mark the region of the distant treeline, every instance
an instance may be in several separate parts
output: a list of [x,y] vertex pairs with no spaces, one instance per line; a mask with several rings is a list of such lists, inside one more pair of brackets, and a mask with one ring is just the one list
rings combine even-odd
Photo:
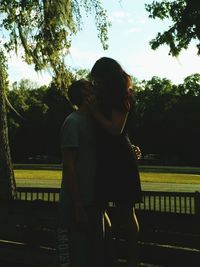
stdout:
[[[154,158],[157,164],[174,165],[189,165],[194,166],[200,165],[200,74],[194,74],[184,79],[184,84],[175,85],[170,80],[154,77],[148,81],[139,81],[133,78],[133,86],[136,102],[136,111],[133,115],[132,126],[132,140],[141,148],[143,155],[149,155],[150,162],[154,162]],[[14,162],[45,162],[53,163],[60,162],[60,147],[59,140],[60,128],[66,116],[72,111],[72,107],[66,97],[66,91],[58,91],[54,83],[49,86],[43,86],[39,87],[28,80],[22,80],[18,83],[14,83],[8,92],[8,98],[14,109],[8,107],[8,115],[10,142],[12,157]]]

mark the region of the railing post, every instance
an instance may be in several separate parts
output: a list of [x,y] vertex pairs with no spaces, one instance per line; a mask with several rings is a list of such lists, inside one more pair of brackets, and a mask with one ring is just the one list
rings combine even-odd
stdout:
[[195,194],[194,202],[195,208],[195,215],[198,215],[196,216],[200,217],[200,192],[196,191]]

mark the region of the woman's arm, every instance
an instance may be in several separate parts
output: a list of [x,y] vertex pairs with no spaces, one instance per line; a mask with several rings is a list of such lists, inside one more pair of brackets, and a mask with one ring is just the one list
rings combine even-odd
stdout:
[[104,115],[99,111],[97,111],[93,112],[93,115],[95,118],[104,129],[111,134],[116,135],[120,135],[123,131],[127,119],[128,113],[129,112],[121,112],[114,110],[112,110],[112,113],[111,120],[106,119]]
[[90,90],[90,92],[86,91],[88,92],[85,92],[85,102],[90,110],[93,116],[97,121],[105,130],[111,134],[116,135],[120,135],[123,131],[124,127],[126,123],[130,107],[130,106],[129,102],[125,103],[125,107],[124,110],[117,111],[119,110],[112,108],[111,120],[106,118],[100,110],[99,110],[96,97]]

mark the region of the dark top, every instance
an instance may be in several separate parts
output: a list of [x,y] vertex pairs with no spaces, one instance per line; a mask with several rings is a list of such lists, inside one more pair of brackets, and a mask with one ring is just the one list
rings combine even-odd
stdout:
[[[122,135],[111,135],[105,130],[96,122],[97,138],[97,168],[96,191],[97,202],[101,204],[105,204],[108,202],[114,202],[124,204],[133,204],[141,201],[141,189],[140,178],[138,170],[136,157],[130,141],[128,136],[126,124]],[[102,111],[107,119],[111,119],[111,113],[113,108],[119,111],[121,107],[114,103],[111,105],[105,104],[101,106]],[[129,117],[128,115],[127,124],[128,124]]]

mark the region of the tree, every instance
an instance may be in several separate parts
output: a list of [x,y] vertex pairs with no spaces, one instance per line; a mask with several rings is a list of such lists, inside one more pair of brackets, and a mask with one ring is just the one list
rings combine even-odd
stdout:
[[39,87],[35,85],[28,80],[22,79],[18,84],[14,83],[14,88],[8,92],[8,96],[9,100],[13,107],[17,110],[18,114],[11,109],[8,110],[8,117],[9,133],[10,147],[13,159],[16,161],[25,160],[32,155],[33,151],[37,152],[36,154],[41,154],[40,150],[38,152],[37,150],[42,148],[47,137],[48,136],[44,137],[45,121],[45,117],[48,111],[48,107],[44,100],[48,90],[47,86],[43,86]]
[[0,165],[0,188],[1,189],[0,199],[11,199],[16,197],[16,186],[14,176],[14,174],[11,161],[10,149],[8,139],[8,128],[7,124],[6,103],[6,96],[5,98],[7,84],[6,65],[6,61],[4,56],[3,53],[0,53],[0,107],[0,160],[1,164]]
[[[109,24],[106,13],[99,0],[59,0],[55,1],[47,0],[1,0],[0,5],[0,30],[1,44],[3,51],[3,56],[14,50],[17,54],[20,47],[23,48],[20,56],[29,64],[34,64],[36,72],[50,67],[53,71],[57,84],[60,88],[65,88],[68,80],[67,71],[67,67],[65,66],[64,59],[71,45],[72,36],[76,34],[82,28],[82,17],[84,13],[89,14],[94,13],[98,36],[104,48],[107,49],[107,35]],[[13,172],[8,150],[2,149],[9,146],[7,135],[3,136],[7,129],[7,124],[5,100],[5,87],[4,78],[0,85],[0,102],[2,103],[0,111],[1,123],[0,130],[2,134],[0,137],[0,150],[1,166],[5,165],[10,174],[6,176],[2,171],[0,174],[1,185],[0,189],[0,199],[9,199],[13,197],[4,189],[9,187]],[[2,60],[0,61],[1,78],[5,70]],[[7,185],[2,184],[6,180]]]
[[170,47],[169,53],[177,57],[182,49],[187,49],[191,41],[193,40],[197,41],[198,56],[200,53],[200,6],[199,1],[195,0],[180,0],[172,1],[166,0],[164,1],[153,1],[153,3],[145,5],[146,6],[146,10],[150,13],[149,17],[154,19],[158,18],[162,20],[166,19],[170,19],[172,23],[168,30],[167,30],[162,33],[158,33],[155,39],[150,42],[152,49],[157,49],[161,44],[166,44]]
[[192,96],[200,96],[200,74],[198,73],[185,77],[183,87],[185,88],[185,92],[186,94],[190,94]]
[[[26,79],[23,79],[18,82],[13,83],[10,90],[8,92],[8,98],[11,104],[17,112],[10,108],[8,110],[8,119],[9,137],[11,153],[14,161],[17,162],[35,161],[36,155],[49,155],[45,157],[45,161],[53,162],[60,162],[61,159],[59,139],[60,129],[64,120],[69,113],[71,113],[73,109],[72,105],[67,98],[67,90],[57,90],[56,82],[53,80],[49,86],[39,86]],[[85,69],[72,69],[68,75],[70,79],[70,82],[77,79],[86,78],[89,74],[89,70]]]
[[104,48],[107,49],[107,32],[110,24],[107,19],[106,12],[102,7],[99,0],[59,0],[55,1],[47,0],[37,0],[32,1],[24,0],[3,0],[0,5],[1,19],[2,20],[1,27],[9,37],[4,44],[7,52],[14,51],[18,52],[20,46],[24,48],[22,56],[28,64],[34,63],[36,70],[41,70],[50,66],[53,70],[58,82],[65,83],[67,78],[65,74],[66,68],[64,63],[64,59],[68,52],[71,45],[72,37],[74,35],[81,30],[83,13],[89,14],[94,13],[96,26],[98,31],[98,36]]
[[175,100],[173,95],[175,91],[174,86],[171,81],[164,78],[163,79],[154,76],[151,80],[147,81],[143,81],[143,90],[137,92],[137,102],[138,100],[137,109],[138,116],[137,119],[137,126],[139,129],[139,134],[137,138],[142,145],[146,144],[144,150],[148,153],[157,153],[161,154],[164,146],[163,141],[163,134],[165,131],[165,127],[164,122],[166,122],[166,118],[168,111],[173,104]]

